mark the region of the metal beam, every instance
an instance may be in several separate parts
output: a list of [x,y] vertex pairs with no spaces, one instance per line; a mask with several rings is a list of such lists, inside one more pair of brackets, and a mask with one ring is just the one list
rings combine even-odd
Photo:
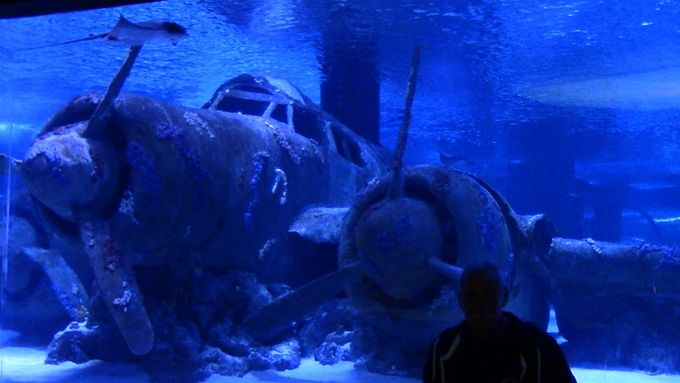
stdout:
[[86,0],[65,0],[55,1],[33,0],[5,0],[0,3],[0,19],[7,18],[12,18],[27,17],[57,13],[87,10],[110,7],[152,2],[161,0],[100,0],[96,1]]

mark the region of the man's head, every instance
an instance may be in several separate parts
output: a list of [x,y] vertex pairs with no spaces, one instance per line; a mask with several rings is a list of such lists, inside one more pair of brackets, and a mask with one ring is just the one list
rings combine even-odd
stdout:
[[485,262],[472,264],[466,267],[461,276],[458,294],[459,304],[465,315],[465,321],[477,337],[484,338],[492,337],[499,334],[503,328],[503,318],[502,309],[508,301],[508,290],[502,274],[498,267],[492,263]]

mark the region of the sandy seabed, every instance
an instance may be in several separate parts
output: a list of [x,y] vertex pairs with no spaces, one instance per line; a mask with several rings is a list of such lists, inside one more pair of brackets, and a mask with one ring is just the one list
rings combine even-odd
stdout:
[[[133,365],[92,361],[79,365],[69,362],[57,366],[44,364],[45,350],[41,349],[18,347],[6,347],[1,350],[2,370],[0,381],[4,383],[25,382],[92,383],[116,383],[149,382],[148,377],[137,367]],[[280,372],[270,371],[251,372],[242,378],[237,377],[213,376],[205,382],[210,383],[232,382],[237,383],[309,383],[315,382],[332,383],[358,382],[383,383],[416,383],[420,380],[380,375],[356,369],[351,362],[343,362],[330,366],[323,366],[311,359],[304,359],[300,367],[294,370]],[[572,370],[579,383],[680,383],[680,375],[649,375],[644,372],[574,368]]]

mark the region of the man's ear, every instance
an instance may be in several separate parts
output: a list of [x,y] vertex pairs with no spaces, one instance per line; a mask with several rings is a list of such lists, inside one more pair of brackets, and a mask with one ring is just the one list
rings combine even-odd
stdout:
[[504,287],[503,290],[503,296],[502,303],[501,307],[505,307],[506,303],[507,304],[509,297],[509,289],[506,287]]

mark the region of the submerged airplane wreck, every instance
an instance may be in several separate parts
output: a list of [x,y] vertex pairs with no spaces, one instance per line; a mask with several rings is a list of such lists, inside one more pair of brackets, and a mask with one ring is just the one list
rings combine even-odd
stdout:
[[[92,267],[94,277],[132,352],[145,355],[153,342],[153,334],[131,266],[170,264],[187,261],[187,265],[231,267],[254,272],[263,280],[287,282],[300,266],[289,262],[286,234],[290,222],[308,206],[323,205],[329,207],[346,205],[351,195],[385,169],[385,156],[335,120],[318,110],[293,87],[279,80],[244,75],[225,83],[202,109],[181,108],[134,96],[119,97],[107,122],[105,132],[95,138],[88,137],[88,120],[97,107],[97,99],[91,95],[77,98],[52,118],[17,166],[46,223],[67,236],[79,235]],[[321,213],[316,209],[317,220],[339,214],[333,208]],[[55,183],[63,192],[54,193]],[[253,115],[254,109],[261,108],[258,115]]]
[[[546,328],[551,302],[572,359],[598,363],[600,354],[610,362],[658,371],[680,371],[680,336],[672,325],[680,320],[680,249],[647,244],[635,246],[559,238],[546,216],[518,216],[500,194],[477,176],[449,168],[426,165],[403,169],[401,190],[394,193],[386,154],[331,117],[286,81],[244,74],[224,83],[202,109],[171,105],[129,94],[118,97],[96,127],[91,124],[101,98],[91,95],[77,98],[50,119],[21,162],[14,163],[30,194],[29,209],[14,220],[37,233],[13,244],[13,255],[42,270],[72,321],[49,345],[48,362],[103,360],[135,360],[160,379],[166,374],[198,381],[209,374],[242,375],[251,370],[296,368],[302,355],[312,355],[325,364],[349,359],[386,374],[418,374],[427,344],[440,330],[462,319],[454,289],[462,267],[474,261],[491,260],[510,276],[512,289],[509,310]],[[14,305],[32,297],[29,293],[15,297]]]

